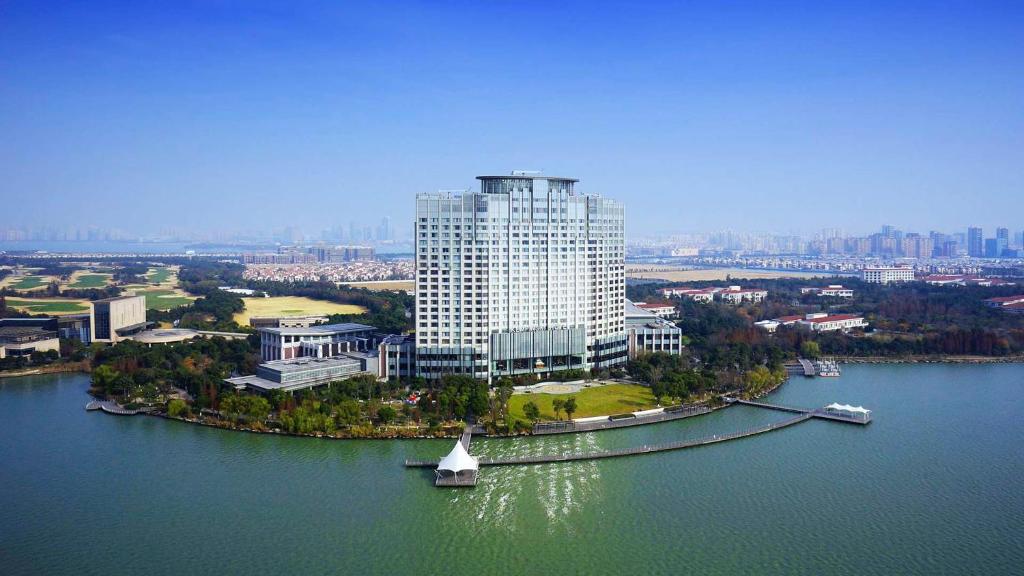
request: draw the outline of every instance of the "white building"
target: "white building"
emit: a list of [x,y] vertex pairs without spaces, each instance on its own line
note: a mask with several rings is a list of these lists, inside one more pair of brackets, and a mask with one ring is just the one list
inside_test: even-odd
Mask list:
[[868,325],[864,318],[853,314],[847,314],[829,315],[826,313],[814,313],[806,315],[804,319],[797,322],[798,324],[811,330],[820,332],[841,330],[846,331],[856,328],[863,328]]
[[626,300],[625,305],[625,322],[628,339],[628,355],[631,359],[645,353],[662,352],[678,355],[682,353],[682,332],[675,324],[630,301]]
[[480,378],[578,368],[601,368],[623,363],[628,355],[624,327],[624,214],[622,204],[595,195],[575,193],[577,180],[515,173],[510,176],[480,176],[481,192],[445,192],[418,194],[416,202],[415,244],[416,258],[416,344],[417,372],[424,377],[438,377],[447,373],[467,374]]
[[830,285],[826,287],[807,287],[801,288],[801,294],[813,293],[819,296],[828,297],[852,298],[855,292],[851,289],[845,288],[841,285]]
[[914,280],[914,273],[913,268],[902,266],[895,266],[893,267],[872,267],[864,268],[862,272],[862,277],[865,282],[886,284],[896,282],[905,282]]
[[659,290],[664,298],[678,297],[688,298],[698,302],[705,303],[709,303],[713,300],[714,294],[722,290],[721,288],[690,289],[684,288],[666,288]]
[[739,304],[745,301],[755,302],[759,302],[765,299],[768,293],[766,290],[754,289],[744,289],[739,286],[729,286],[729,287],[717,293],[718,297],[724,302],[732,304]]
[[666,318],[670,318],[676,314],[675,306],[668,304],[660,304],[641,302],[633,303],[636,307],[651,313],[659,317]]

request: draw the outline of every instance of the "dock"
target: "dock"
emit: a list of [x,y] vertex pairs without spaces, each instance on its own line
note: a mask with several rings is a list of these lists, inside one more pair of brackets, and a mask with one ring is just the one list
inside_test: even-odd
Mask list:
[[[832,405],[817,409],[811,410],[806,409],[761,402],[757,402],[735,398],[726,398],[725,401],[731,404],[737,404],[757,407],[793,413],[802,413],[814,418],[861,425],[868,425],[872,420],[869,410],[865,411],[859,416],[854,413],[845,413],[841,411],[828,409],[831,406],[840,406],[838,405]],[[856,407],[845,406],[845,408],[854,408]]]
[[123,408],[114,402],[110,401],[104,401],[94,400],[86,404],[85,409],[88,411],[92,411],[99,410],[108,414],[121,415],[134,415],[143,412],[139,410],[131,410]]

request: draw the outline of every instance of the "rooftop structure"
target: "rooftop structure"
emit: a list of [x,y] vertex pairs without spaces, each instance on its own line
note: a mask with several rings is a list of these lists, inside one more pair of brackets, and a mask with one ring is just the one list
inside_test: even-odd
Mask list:
[[57,331],[57,322],[55,318],[33,318],[31,319],[0,319],[0,358],[11,356],[28,356],[36,352],[59,351],[59,341]]
[[264,361],[285,360],[311,356],[316,357],[330,357],[345,352],[370,350],[376,344],[374,336],[375,327],[356,323],[341,323],[301,327],[266,327],[258,329],[261,339],[261,357]]
[[228,378],[224,382],[240,390],[245,389],[264,394],[274,390],[289,392],[323,385],[362,373],[368,373],[369,357],[348,354],[327,358],[306,357],[268,362],[258,365],[256,375]]

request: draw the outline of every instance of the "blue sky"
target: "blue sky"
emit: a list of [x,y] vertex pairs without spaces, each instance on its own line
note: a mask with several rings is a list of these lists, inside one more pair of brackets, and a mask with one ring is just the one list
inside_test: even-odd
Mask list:
[[955,229],[970,224],[1024,226],[1024,2],[676,2],[672,3],[322,2],[7,2],[0,7],[0,223],[121,225],[136,231],[167,226],[198,229],[298,225],[307,231],[390,214],[397,226],[411,217],[415,192],[474,187],[477,174],[533,169],[581,178],[581,188],[625,201],[630,232],[686,230],[812,231],[828,225],[859,233],[888,222],[909,229]]

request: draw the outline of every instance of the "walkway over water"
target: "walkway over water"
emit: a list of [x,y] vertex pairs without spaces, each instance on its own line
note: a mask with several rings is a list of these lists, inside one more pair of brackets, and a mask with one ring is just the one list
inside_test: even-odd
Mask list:
[[808,377],[812,377],[816,375],[816,371],[814,365],[810,360],[801,358],[799,361],[803,370],[804,376]]
[[[787,420],[734,433],[708,436],[702,438],[616,450],[581,453],[558,454],[503,458],[478,458],[479,466],[497,466],[537,464],[611,458],[698,447],[751,436],[787,427],[807,420],[813,417],[810,413],[803,413]],[[406,460],[405,467],[437,467],[438,460]]]
[[794,413],[800,413],[809,415],[811,417],[854,424],[865,425],[869,424],[872,420],[869,412],[862,417],[830,411],[825,408],[810,410],[806,409],[752,401],[733,398],[725,398],[726,402],[733,404],[738,404]]
[[[812,410],[774,404],[756,402],[734,398],[725,398],[726,402],[787,412],[795,415],[783,421],[728,434],[718,434],[695,439],[623,449],[591,452],[502,458],[477,458],[479,466],[493,466],[526,465],[612,458],[691,448],[729,441],[756,435],[791,426],[815,418],[864,425],[871,422],[870,411],[865,411],[860,417],[829,411],[834,405],[824,408]],[[461,482],[457,476],[442,483],[439,478],[435,485],[440,486],[470,486],[476,484],[477,477],[475,469],[471,478],[467,477]],[[405,467],[438,467],[439,460],[405,460]],[[459,440],[468,449],[471,432],[468,428]]]

